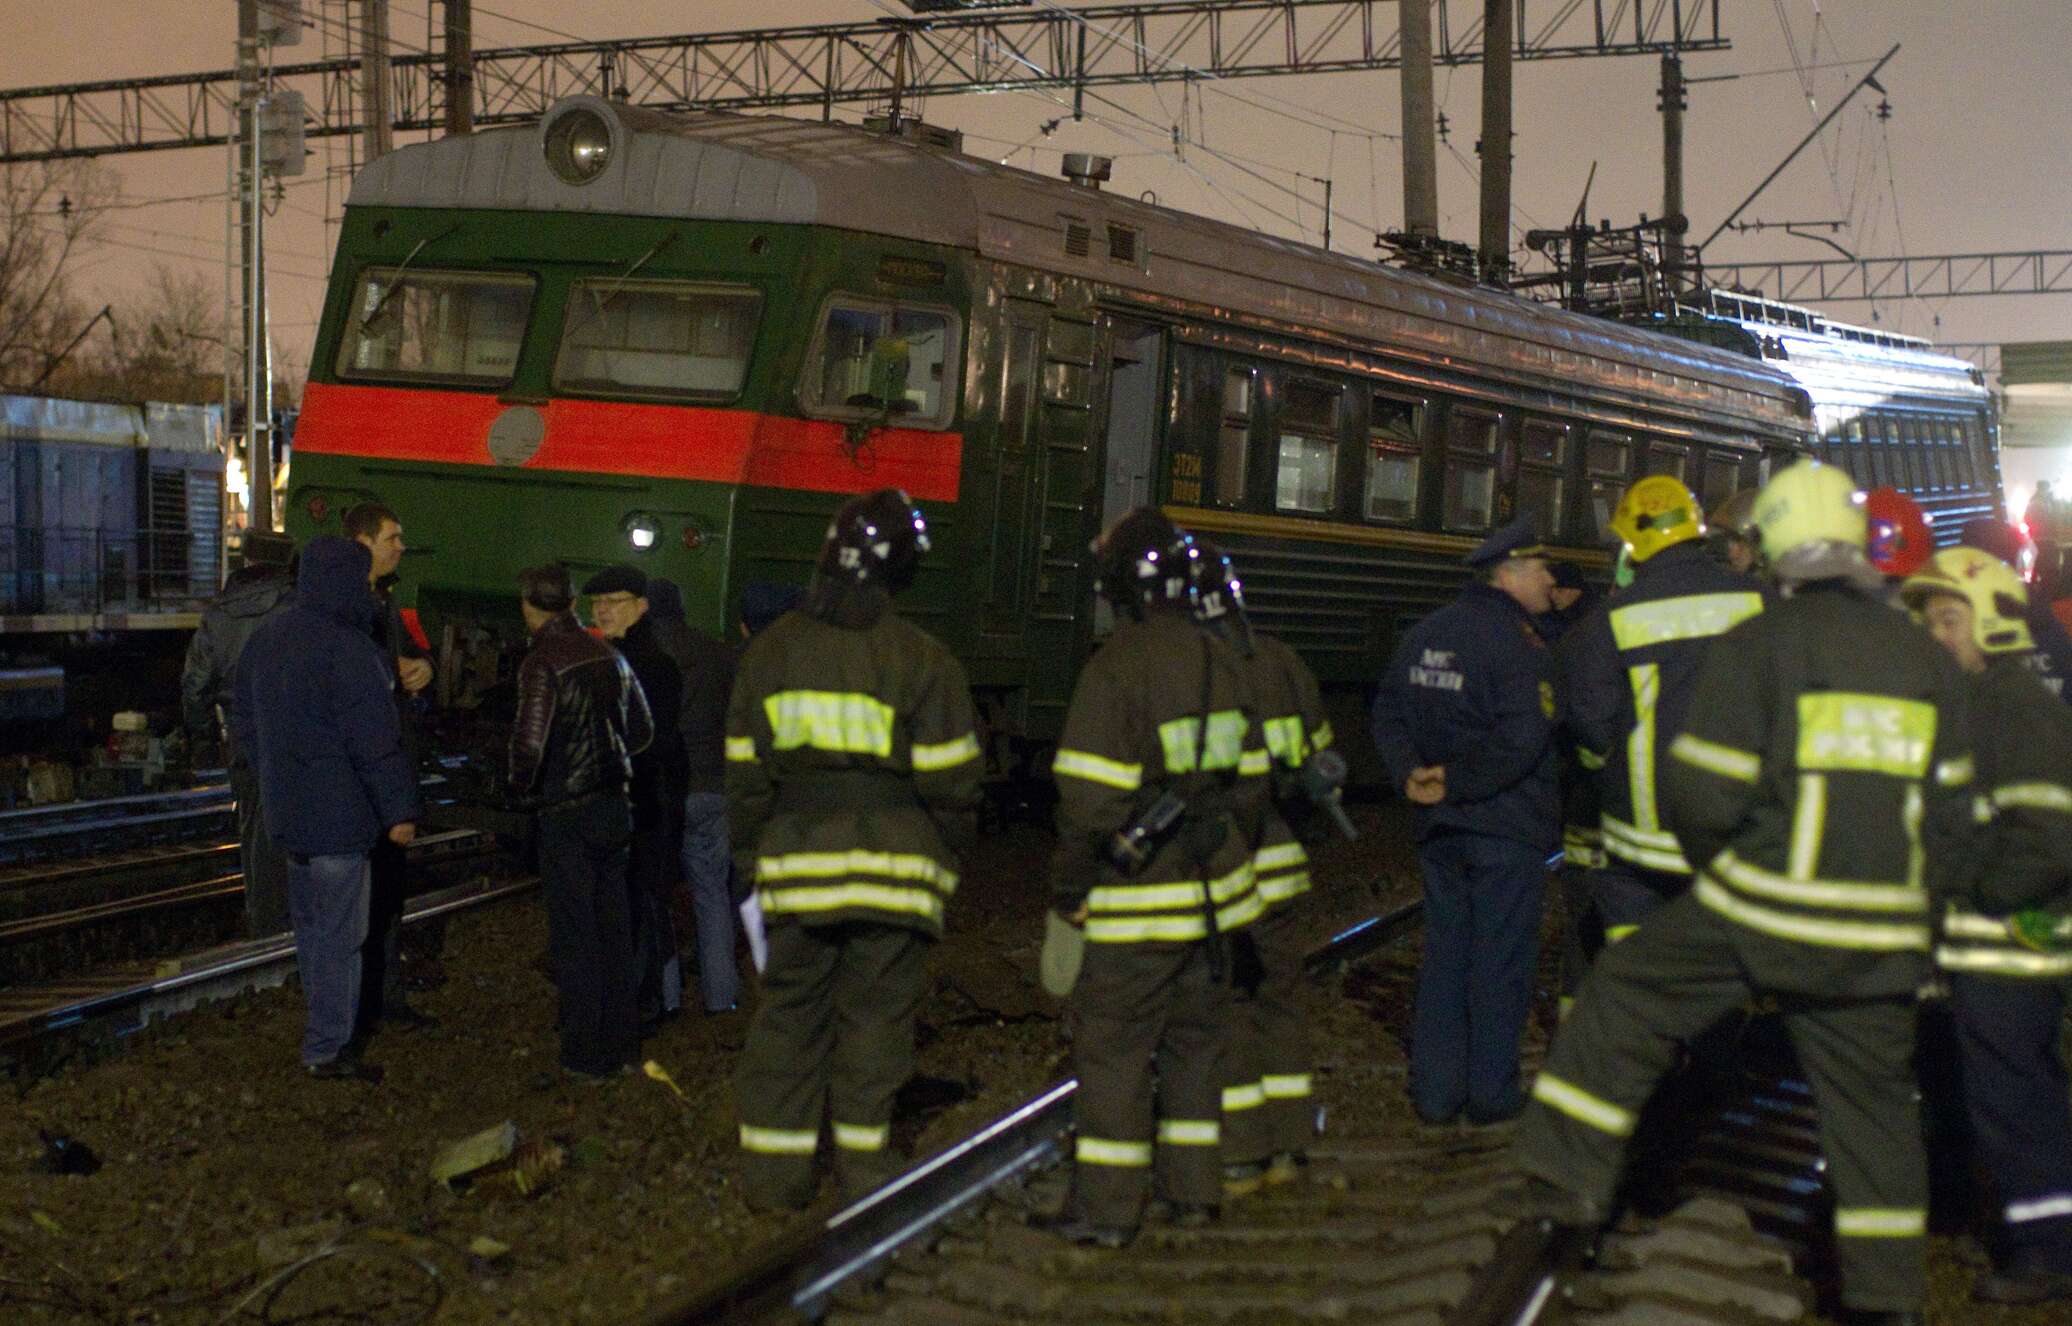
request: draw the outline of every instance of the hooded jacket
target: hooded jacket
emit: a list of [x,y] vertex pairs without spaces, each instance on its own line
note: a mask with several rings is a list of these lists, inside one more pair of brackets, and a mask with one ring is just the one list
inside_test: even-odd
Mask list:
[[248,753],[260,780],[267,830],[284,851],[301,856],[365,853],[389,826],[414,821],[422,810],[414,768],[403,748],[388,660],[369,634],[378,605],[368,587],[369,552],[355,541],[319,536],[304,549],[293,605],[264,623],[252,635],[237,663],[232,705],[235,741]]
[[219,710],[227,720],[231,712],[235,665],[245,645],[263,622],[292,603],[293,583],[283,567],[261,566],[239,571],[207,607],[185,657],[182,676],[182,718],[193,750],[216,740]]

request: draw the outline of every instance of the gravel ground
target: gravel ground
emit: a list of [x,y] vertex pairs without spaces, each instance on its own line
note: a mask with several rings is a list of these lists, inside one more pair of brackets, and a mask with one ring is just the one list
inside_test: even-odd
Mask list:
[[[746,1014],[683,1017],[665,1026],[646,1046],[684,1094],[637,1076],[598,1086],[566,1085],[554,1074],[553,993],[532,962],[545,948],[544,916],[534,899],[454,918],[444,957],[448,983],[416,999],[439,1027],[379,1038],[368,1054],[389,1071],[383,1086],[309,1082],[295,1063],[302,1005],[292,987],[245,997],[148,1030],[108,1061],[76,1064],[21,1087],[18,1105],[0,1124],[0,1321],[208,1324],[289,1319],[367,1324],[611,1321],[702,1282],[784,1226],[743,1206],[735,1173],[729,1068],[747,1030]],[[988,839],[967,871],[921,1017],[919,1071],[894,1135],[918,1156],[948,1145],[1068,1071],[1060,1009],[1034,982],[1049,836],[1018,828]],[[1418,1137],[1479,1152],[1496,1146],[1501,1130],[1424,1129],[1403,1095],[1404,1043],[1418,942],[1413,934],[1346,975],[1310,987],[1321,1107],[1339,1138]],[[1315,892],[1300,922],[1310,944],[1417,892],[1401,809],[1354,808],[1363,840],[1319,849]],[[517,1126],[522,1165],[453,1192],[431,1181],[427,1167],[443,1145],[507,1121]],[[1963,1300],[1973,1271],[1941,1240],[1934,1254],[1941,1320],[2019,1326],[2066,1320],[2062,1313],[1977,1310]],[[106,1162],[91,1177],[43,1174],[40,1129],[80,1138]],[[1537,1058],[1551,1006],[1529,1034],[1528,1058]]]

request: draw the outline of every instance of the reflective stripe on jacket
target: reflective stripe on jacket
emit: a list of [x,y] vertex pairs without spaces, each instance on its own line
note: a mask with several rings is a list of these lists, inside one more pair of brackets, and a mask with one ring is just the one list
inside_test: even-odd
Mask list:
[[1330,746],[1335,736],[1324,712],[1320,688],[1313,673],[1292,648],[1276,638],[1254,631],[1246,664],[1260,707],[1264,737],[1273,768],[1270,781],[1272,796],[1264,814],[1254,863],[1255,887],[1269,909],[1285,905],[1311,889],[1308,856],[1292,825],[1306,818],[1309,808],[1300,773],[1310,756]]
[[1662,815],[1692,861],[1704,863],[1693,889],[1701,902],[1737,925],[1748,940],[1742,951],[1761,981],[1788,990],[1862,998],[1911,993],[1919,985],[1930,943],[1930,900],[1960,878],[1971,843],[1971,740],[1965,679],[1945,652],[1901,614],[1836,582],[1808,585],[1717,639],[1706,653],[1686,721],[1661,769]]
[[741,660],[730,698],[725,749],[730,824],[741,868],[752,872],[761,909],[770,921],[828,924],[860,919],[903,925],[940,936],[945,906],[958,884],[957,861],[945,835],[944,822],[964,816],[978,799],[982,764],[969,688],[962,667],[934,637],[888,610],[867,628],[842,628],[794,611],[755,637]]
[[1603,852],[1650,871],[1689,875],[1691,869],[1674,835],[1663,825],[1659,809],[1658,772],[1688,709],[1705,653],[1714,638],[1763,610],[1763,597],[1753,581],[1716,563],[1701,543],[1695,541],[1666,548],[1638,567],[1635,579],[1574,630],[1557,655],[1566,722],[1581,750],[1601,762],[1598,777]]
[[[1244,659],[1231,646],[1199,629],[1181,612],[1155,610],[1146,620],[1123,623],[1087,663],[1075,688],[1052,767],[1059,793],[1060,842],[1052,869],[1053,904],[1067,916],[1085,904],[1088,942],[1161,944],[1192,942],[1249,924],[1265,910],[1254,884],[1254,856],[1271,768],[1257,701]],[[1169,838],[1138,873],[1124,876],[1105,858],[1107,841],[1170,786],[1222,828],[1222,839],[1205,860],[1195,860],[1193,838],[1185,826]]]

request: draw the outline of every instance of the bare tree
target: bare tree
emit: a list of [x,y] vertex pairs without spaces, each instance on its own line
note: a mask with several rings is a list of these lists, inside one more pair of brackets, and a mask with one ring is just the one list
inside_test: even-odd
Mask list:
[[107,168],[88,160],[0,166],[0,382],[23,386],[43,375],[86,320],[67,290],[68,267],[80,251],[90,243],[108,205],[119,195],[119,178]]
[[225,333],[220,294],[203,273],[160,265],[156,266],[140,298],[111,310],[112,333],[95,352],[77,351],[45,386],[55,393],[81,397],[207,404],[221,399]]

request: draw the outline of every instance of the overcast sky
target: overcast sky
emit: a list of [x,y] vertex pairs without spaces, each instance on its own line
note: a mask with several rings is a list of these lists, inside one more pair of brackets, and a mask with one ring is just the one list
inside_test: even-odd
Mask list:
[[[1687,126],[1687,208],[1701,237],[1775,165],[1880,53],[1904,45],[1883,74],[1891,118],[1876,119],[1877,95],[1862,94],[1746,215],[1770,220],[1851,219],[1839,242],[1864,257],[2072,247],[2072,104],[2063,63],[2072,46],[2072,0],[1725,0],[1724,30],[1735,48],[1688,59],[1687,76],[1743,75],[1693,88]],[[1115,188],[1278,233],[1318,238],[1320,187],[1295,175],[1334,178],[1338,249],[1368,254],[1372,230],[1400,225],[1399,115],[1395,74],[1341,74],[1221,83],[1189,106],[1189,132],[1206,146],[1174,160],[1168,129],[1181,114],[1178,87],[1106,89],[1100,119],[1040,132],[1061,107],[1037,93],[933,99],[926,118],[967,131],[967,148],[1052,173],[1063,150],[1116,155]],[[1621,224],[1660,209],[1660,133],[1651,56],[1536,62],[1517,66],[1517,224],[1560,225],[1572,211],[1594,160],[1590,214]],[[234,63],[234,0],[0,0],[0,86],[25,86],[217,69]],[[905,10],[890,0],[539,0],[477,0],[478,46],[561,40],[530,23],[588,39],[865,19]],[[292,187],[274,229],[272,305],[283,346],[304,349],[317,321],[342,185],[324,167],[344,160],[341,140],[314,140],[309,174]],[[117,300],[157,262],[221,275],[224,207],[211,200],[156,203],[117,214],[83,276],[92,296]],[[1881,324],[1952,343],[2072,337],[2072,294],[1883,305]],[[1439,101],[1453,129],[1440,157],[1442,228],[1449,237],[1474,240],[1480,68],[1438,72]],[[184,198],[224,188],[223,149],[108,157],[131,201]],[[1778,234],[1724,236],[1708,253],[1716,260],[1822,256],[1822,245]],[[394,0],[392,27],[401,50],[425,46],[429,0]],[[320,27],[282,59],[323,58],[327,41]],[[1556,9],[1551,0],[1526,0],[1529,31]],[[304,0],[334,22],[347,11],[343,0]],[[1830,313],[1868,323],[1870,306],[1844,303]]]

